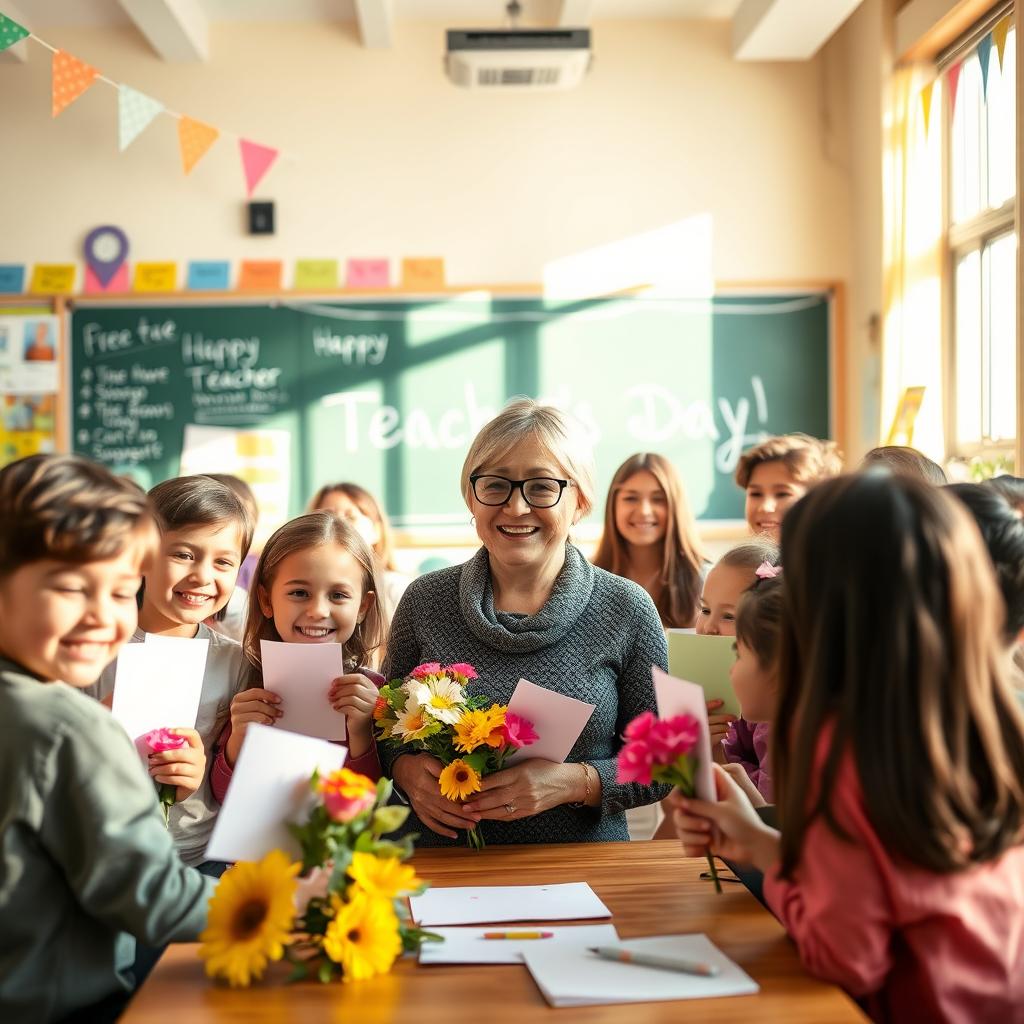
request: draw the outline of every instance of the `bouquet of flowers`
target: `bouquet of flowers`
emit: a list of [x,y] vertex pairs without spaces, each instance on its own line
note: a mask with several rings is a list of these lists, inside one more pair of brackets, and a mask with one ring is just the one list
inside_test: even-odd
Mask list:
[[407,808],[387,805],[392,786],[386,779],[377,783],[344,767],[322,778],[314,772],[310,786],[318,798],[305,824],[288,826],[302,849],[302,862],[293,862],[283,850],[273,850],[257,863],[237,862],[221,876],[209,907],[208,925],[201,937],[200,953],[208,976],[226,979],[232,987],[244,987],[261,977],[269,961],[286,958],[294,965],[289,981],[315,977],[325,983],[340,977],[345,982],[363,980],[389,971],[402,950],[416,950],[426,938],[437,938],[411,924],[404,897],[421,893],[427,887],[404,862],[412,855],[412,838],[395,841],[381,838],[399,827],[409,813]]
[[[662,720],[657,718],[652,712],[645,712],[629,723],[624,732],[626,742],[619,753],[617,761],[617,778],[619,783],[638,783],[649,786],[652,782],[668,783],[679,789],[684,796],[694,797],[698,758],[695,750],[699,737],[699,723],[692,715],[686,714]],[[713,857],[709,850],[707,857],[711,875],[718,893],[722,891]]]
[[[505,705],[489,704],[487,697],[466,694],[466,686],[479,676],[471,665],[460,663],[445,666],[434,662],[419,665],[404,679],[398,679],[381,688],[374,714],[378,737],[394,751],[409,748],[430,753],[445,765],[439,779],[440,792],[449,800],[462,801],[482,789],[482,776],[501,769],[510,754],[536,741],[538,737],[531,722],[509,711]],[[479,826],[467,831],[467,844],[478,850],[485,845]]]

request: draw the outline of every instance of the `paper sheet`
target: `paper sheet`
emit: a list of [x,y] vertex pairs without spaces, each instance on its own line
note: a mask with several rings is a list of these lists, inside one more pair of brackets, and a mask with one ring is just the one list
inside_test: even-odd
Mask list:
[[410,897],[412,916],[421,926],[479,924],[495,922],[575,920],[612,917],[611,913],[586,882],[575,882],[537,886],[459,887],[436,887],[419,896]]
[[730,668],[735,660],[734,637],[697,635],[691,631],[669,629],[668,635],[669,670],[672,675],[699,684],[704,690],[706,700],[721,699],[725,704],[715,713],[741,714],[739,703],[730,680]]
[[564,762],[593,713],[595,706],[543,688],[521,678],[508,704],[508,710],[531,721],[539,739],[507,759],[508,764],[531,758],[540,758],[560,763]]
[[633,964],[624,964],[604,959],[572,945],[561,944],[546,949],[530,948],[524,952],[523,959],[546,1000],[554,1007],[559,1007],[733,996],[753,994],[759,991],[759,985],[702,934],[659,936],[621,941],[615,944],[635,952],[655,953],[713,963],[719,967],[718,975],[706,977]]
[[604,925],[550,927],[542,926],[536,929],[553,932],[551,938],[531,940],[489,940],[482,937],[488,931],[523,929],[479,928],[430,928],[432,932],[443,937],[444,943],[426,942],[420,947],[419,961],[422,965],[445,964],[499,964],[523,962],[522,951],[540,944],[545,951],[556,945],[579,947],[618,944],[618,934],[613,924]]
[[126,644],[120,651],[117,659],[111,712],[115,719],[123,726],[146,763],[150,751],[141,737],[157,728],[194,728],[198,713],[210,640],[174,638],[147,635],[145,642]]
[[206,859],[222,861],[257,861],[275,848],[283,850],[294,859],[301,859],[301,849],[285,826],[304,821],[315,799],[308,783],[315,768],[325,775],[342,767],[347,755],[346,747],[264,725],[249,725],[223,804],[217,816],[206,854]]
[[261,654],[264,688],[280,696],[282,715],[275,724],[275,728],[328,740],[343,740],[347,738],[345,716],[334,710],[328,701],[328,693],[333,680],[344,674],[342,645],[337,643],[309,644],[261,640]]
[[652,674],[660,718],[669,718],[678,715],[690,714],[697,719],[700,729],[696,752],[698,763],[695,779],[695,793],[698,798],[710,801],[717,800],[713,775],[710,737],[704,690],[699,685],[674,678],[656,666],[652,666]]

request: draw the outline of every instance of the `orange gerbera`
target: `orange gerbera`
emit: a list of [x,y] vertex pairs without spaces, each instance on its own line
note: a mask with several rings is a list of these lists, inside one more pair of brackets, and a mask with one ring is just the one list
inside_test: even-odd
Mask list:
[[481,777],[474,768],[462,759],[457,759],[444,768],[439,777],[439,784],[442,795],[451,801],[460,801],[481,790]]
[[453,741],[455,748],[462,752],[468,753],[483,745],[496,748],[502,746],[504,739],[501,729],[505,720],[506,706],[495,705],[488,709],[468,711],[454,727],[455,736]]

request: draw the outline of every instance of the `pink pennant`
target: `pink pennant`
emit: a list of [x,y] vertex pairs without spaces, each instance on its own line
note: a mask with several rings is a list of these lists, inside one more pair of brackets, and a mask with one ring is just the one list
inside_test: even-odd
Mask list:
[[247,185],[247,194],[251,197],[255,189],[277,157],[279,151],[244,139],[240,139],[241,156]]
[[949,90],[950,112],[951,117],[955,114],[955,110],[959,78],[962,70],[962,62],[957,62],[950,66],[947,72],[947,79]]

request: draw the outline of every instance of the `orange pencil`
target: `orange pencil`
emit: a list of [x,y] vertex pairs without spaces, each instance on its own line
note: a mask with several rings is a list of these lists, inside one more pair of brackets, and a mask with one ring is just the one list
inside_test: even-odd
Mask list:
[[505,939],[519,940],[534,939],[544,939],[553,937],[553,932],[527,931],[511,931],[507,932],[485,932],[483,938],[488,940]]

